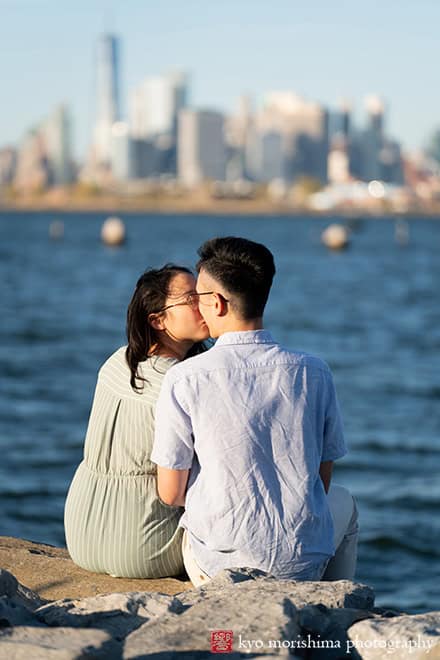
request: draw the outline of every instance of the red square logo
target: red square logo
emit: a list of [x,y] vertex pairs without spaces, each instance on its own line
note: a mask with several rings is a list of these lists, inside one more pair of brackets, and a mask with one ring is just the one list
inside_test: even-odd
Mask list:
[[211,653],[232,653],[233,649],[233,630],[215,630],[211,632]]

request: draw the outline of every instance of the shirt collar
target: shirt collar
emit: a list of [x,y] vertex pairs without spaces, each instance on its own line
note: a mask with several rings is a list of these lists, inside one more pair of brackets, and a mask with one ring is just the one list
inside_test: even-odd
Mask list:
[[269,331],[265,329],[261,329],[259,330],[229,332],[223,333],[217,340],[215,346],[219,346],[243,344],[272,344],[276,343]]

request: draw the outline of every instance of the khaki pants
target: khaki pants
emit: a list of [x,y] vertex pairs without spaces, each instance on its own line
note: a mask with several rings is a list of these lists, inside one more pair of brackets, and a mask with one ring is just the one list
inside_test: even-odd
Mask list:
[[[344,579],[353,580],[356,568],[358,535],[358,514],[355,502],[349,491],[343,487],[335,484],[330,486],[329,492],[327,496],[334,525],[334,541],[336,549],[335,555],[330,559],[322,575],[321,580],[331,581]],[[193,585],[197,587],[207,583],[211,578],[197,565],[191,547],[186,529],[183,536],[182,547],[183,558],[186,571]]]
[[187,573],[192,583],[195,587],[199,587],[207,582],[211,579],[196,563],[190,544],[187,530],[184,531],[182,542],[182,550],[184,565]]

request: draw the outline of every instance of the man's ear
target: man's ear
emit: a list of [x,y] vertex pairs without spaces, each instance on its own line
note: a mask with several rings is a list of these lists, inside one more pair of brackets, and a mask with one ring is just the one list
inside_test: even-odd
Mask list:
[[148,317],[148,322],[151,326],[152,327],[157,330],[164,330],[165,328],[162,315],[156,314],[150,314]]
[[216,315],[219,316],[223,316],[227,313],[228,309],[227,304],[223,297],[215,292],[214,296],[215,300],[215,306],[214,304]]

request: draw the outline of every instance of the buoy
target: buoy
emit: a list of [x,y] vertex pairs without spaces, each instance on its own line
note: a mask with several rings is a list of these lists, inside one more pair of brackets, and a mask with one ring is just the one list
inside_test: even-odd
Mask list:
[[126,235],[125,226],[121,219],[114,217],[109,217],[103,224],[101,230],[101,238],[103,242],[107,245],[112,246],[117,246],[123,244],[125,241]]
[[49,237],[53,240],[59,240],[63,238],[64,234],[64,223],[61,221],[54,221],[50,224],[49,229]]
[[347,228],[342,225],[338,224],[332,224],[327,227],[323,232],[321,236],[322,242],[329,248],[334,250],[338,250],[346,248],[349,244],[349,232]]

